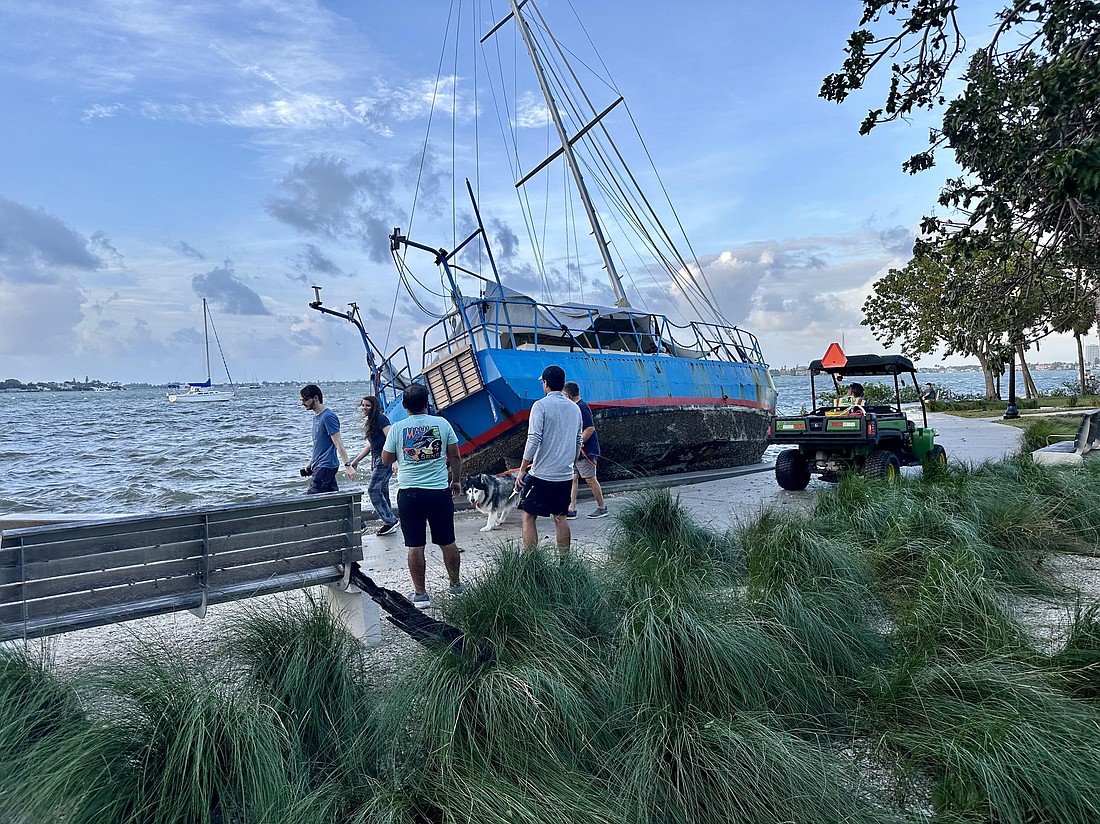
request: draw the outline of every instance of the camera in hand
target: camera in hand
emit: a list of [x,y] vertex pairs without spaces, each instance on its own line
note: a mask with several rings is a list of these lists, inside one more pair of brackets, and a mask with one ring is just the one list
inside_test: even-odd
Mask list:
[[313,471],[312,467],[308,467],[299,469],[301,477],[307,477],[312,475]]

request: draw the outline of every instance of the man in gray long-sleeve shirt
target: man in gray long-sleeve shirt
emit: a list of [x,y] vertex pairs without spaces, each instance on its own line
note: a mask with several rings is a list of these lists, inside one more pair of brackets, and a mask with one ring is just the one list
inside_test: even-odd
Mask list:
[[530,550],[538,544],[537,516],[553,516],[558,550],[567,553],[571,542],[571,532],[567,518],[575,461],[579,453],[581,441],[581,415],[579,407],[562,394],[566,375],[559,366],[548,366],[541,375],[545,396],[534,403],[529,417],[528,433],[521,466],[517,475],[516,485],[521,494],[523,545]]

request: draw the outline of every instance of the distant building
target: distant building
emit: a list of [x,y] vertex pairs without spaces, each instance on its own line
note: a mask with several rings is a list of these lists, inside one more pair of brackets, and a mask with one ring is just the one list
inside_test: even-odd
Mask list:
[[1094,344],[1090,344],[1085,347],[1085,357],[1086,361],[1089,365],[1096,366],[1100,363],[1100,345]]

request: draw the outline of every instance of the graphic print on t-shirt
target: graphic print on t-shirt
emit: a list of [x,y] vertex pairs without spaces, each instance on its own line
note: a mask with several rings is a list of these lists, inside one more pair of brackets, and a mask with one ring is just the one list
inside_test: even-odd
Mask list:
[[439,427],[434,425],[409,426],[402,432],[403,452],[407,460],[415,462],[441,459],[442,455],[442,439]]

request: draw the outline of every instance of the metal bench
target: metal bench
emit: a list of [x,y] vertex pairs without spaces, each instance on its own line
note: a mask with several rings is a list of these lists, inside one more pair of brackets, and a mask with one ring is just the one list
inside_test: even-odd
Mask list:
[[1047,465],[1070,465],[1083,463],[1086,455],[1096,450],[1100,450],[1100,409],[1095,409],[1082,414],[1082,419],[1078,431],[1072,441],[1067,440],[1057,443],[1053,443],[1032,452],[1032,459],[1037,463]]
[[[211,508],[198,508],[148,515],[5,530],[0,538],[0,641],[34,638],[189,609],[202,618],[209,605],[322,584],[347,590],[352,563],[363,559],[360,535],[360,492],[338,492]],[[357,636],[371,641],[370,618],[366,617],[368,638],[358,631]],[[339,603],[341,613],[348,611],[347,603]]]

